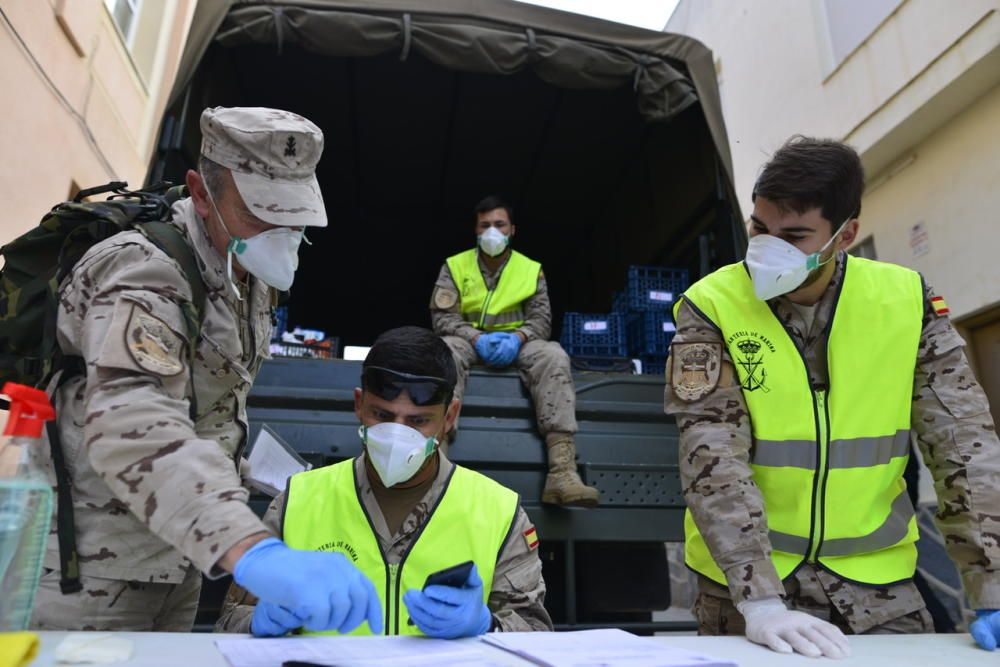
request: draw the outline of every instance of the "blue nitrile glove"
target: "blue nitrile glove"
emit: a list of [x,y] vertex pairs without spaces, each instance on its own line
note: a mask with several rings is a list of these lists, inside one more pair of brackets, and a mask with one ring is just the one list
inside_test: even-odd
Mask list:
[[301,626],[311,631],[324,631],[335,630],[341,633],[351,632],[367,619],[372,634],[381,634],[383,627],[380,600],[373,584],[342,554],[291,549],[280,540],[272,537],[253,545],[237,562],[233,572],[236,583],[255,595],[263,602],[293,610],[306,621]]
[[510,366],[517,357],[517,353],[521,351],[521,337],[516,334],[508,333],[498,333],[497,336],[504,336],[500,340],[500,347],[497,352],[493,361],[493,366]]
[[412,620],[423,633],[434,638],[451,639],[481,635],[489,630],[493,616],[483,601],[483,584],[478,574],[477,568],[473,566],[466,584],[461,588],[446,586],[430,586],[421,591],[414,588],[406,592],[403,599]]
[[969,629],[972,636],[981,648],[991,651],[995,650],[1000,642],[1000,610],[990,609],[984,609],[976,611],[978,618],[970,624]]
[[251,631],[254,636],[261,637],[279,637],[304,626],[306,620],[304,616],[275,604],[260,600],[255,607],[251,622]]
[[492,360],[499,345],[499,341],[498,334],[494,333],[485,333],[480,335],[476,341],[475,346],[476,351],[481,360],[488,365],[492,364]]

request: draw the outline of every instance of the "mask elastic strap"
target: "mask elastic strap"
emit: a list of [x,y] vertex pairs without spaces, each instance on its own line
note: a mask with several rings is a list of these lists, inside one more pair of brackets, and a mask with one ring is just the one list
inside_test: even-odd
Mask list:
[[231,288],[237,300],[242,301],[242,296],[233,278],[233,270],[232,266],[233,256],[242,243],[243,245],[243,240],[236,237],[232,237],[227,247],[227,277]]
[[835,233],[824,245],[821,249],[808,257],[807,262],[807,267],[811,270],[824,266],[834,259],[836,253],[826,260],[820,263],[819,259],[825,251],[843,230],[846,225],[852,218],[848,217],[839,227]]
[[217,207],[210,189],[207,184],[207,180],[203,174],[201,174],[206,192],[211,205],[230,240],[226,247],[227,261],[227,279],[236,299],[242,301],[242,296],[233,278],[232,259],[235,250],[242,249],[243,240],[238,237],[234,237],[230,232],[222,216]]

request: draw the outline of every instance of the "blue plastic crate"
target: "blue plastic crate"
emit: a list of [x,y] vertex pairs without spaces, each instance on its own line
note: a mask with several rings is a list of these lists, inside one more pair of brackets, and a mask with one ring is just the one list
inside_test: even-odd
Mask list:
[[641,355],[638,357],[642,364],[642,375],[663,375],[665,371],[665,367],[667,355]]
[[627,313],[628,311],[628,304],[625,292],[624,290],[617,290],[613,292],[612,301],[612,312]]
[[669,311],[655,310],[632,314],[628,319],[626,328],[628,345],[630,353],[637,356],[646,355],[666,355],[676,330],[672,315]]
[[689,287],[689,272],[685,269],[678,269],[650,266],[631,266],[628,270],[627,286],[625,292],[625,302],[628,311],[669,310],[681,293]]
[[572,356],[627,356],[627,350],[625,330],[622,313],[592,314],[568,312],[564,314],[562,333],[560,341],[567,353]]

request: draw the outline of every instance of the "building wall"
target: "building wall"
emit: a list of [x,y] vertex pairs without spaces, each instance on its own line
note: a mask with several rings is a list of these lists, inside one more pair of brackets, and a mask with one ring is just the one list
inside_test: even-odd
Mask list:
[[[911,149],[898,173],[870,189],[864,201],[863,221],[875,231],[875,247],[879,259],[909,266],[922,272],[934,288],[945,296],[950,307],[960,317],[994,304],[1000,297],[1000,203],[1000,85]],[[925,223],[926,238],[924,247],[911,248],[912,229],[918,223]]]
[[127,45],[103,0],[0,0],[0,87],[7,102],[0,107],[0,198],[6,204],[0,221],[0,241],[5,242],[31,228],[52,205],[67,198],[73,190],[123,179],[134,187],[142,184],[154,148],[155,137],[194,10],[195,0],[141,0],[141,16],[132,45]]
[[[1000,267],[993,250],[1000,243],[998,171],[998,122],[997,92],[1000,85],[1000,2],[993,0],[942,2],[938,0],[880,0],[888,13],[868,36],[839,63],[834,58],[826,3],[844,2],[839,20],[851,20],[850,4],[864,0],[682,0],[665,29],[699,38],[715,53],[724,113],[733,154],[737,194],[748,211],[753,184],[763,163],[792,133],[825,136],[847,141],[860,152],[868,174],[869,190],[863,202],[862,226],[873,238],[879,258],[918,268],[948,301],[957,320],[1000,304]],[[911,227],[923,221],[930,250],[917,256],[910,248]]]

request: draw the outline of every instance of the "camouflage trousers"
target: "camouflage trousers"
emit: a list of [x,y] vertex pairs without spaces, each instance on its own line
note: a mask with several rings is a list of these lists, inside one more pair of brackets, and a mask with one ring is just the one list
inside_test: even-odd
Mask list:
[[[867,625],[857,633],[851,623],[829,599],[823,589],[810,577],[793,578],[785,583],[787,594],[782,598],[789,609],[804,612],[834,624],[846,634],[909,634],[934,633],[934,625],[930,614],[920,601],[919,608],[914,609],[912,604],[900,607],[898,617],[888,607],[894,603],[890,601],[883,604],[886,608],[877,610],[879,617],[887,619],[874,625]],[[698,621],[698,635],[745,635],[745,620],[727,594],[726,589],[711,581],[699,577],[699,592],[692,611]]]
[[[559,344],[553,341],[531,340],[522,346],[513,366],[517,368],[522,382],[528,390],[532,398],[539,431],[543,437],[551,433],[576,433],[578,429],[575,412],[576,406],[576,395],[571,372],[569,357]],[[456,386],[456,397],[462,399],[470,366],[481,362],[473,346],[463,338],[445,335],[443,339],[451,348],[458,372],[458,382]]]
[[198,606],[202,579],[201,571],[191,566],[180,584],[153,583],[107,579],[81,576],[83,591],[64,596],[59,589],[60,574],[58,570],[44,569],[35,603],[30,627],[34,630],[73,631],[134,631],[191,632]]

